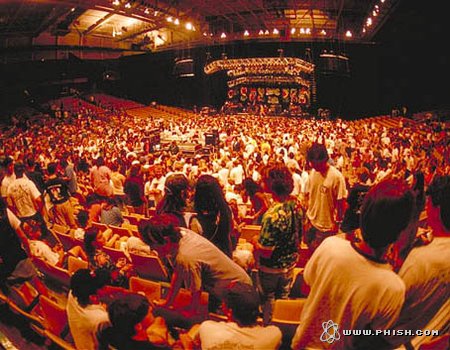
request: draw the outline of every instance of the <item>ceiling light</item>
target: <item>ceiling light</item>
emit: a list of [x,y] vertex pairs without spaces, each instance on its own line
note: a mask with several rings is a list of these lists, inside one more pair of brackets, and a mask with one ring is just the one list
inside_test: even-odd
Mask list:
[[249,34],[248,30],[245,30],[244,35],[245,36],[249,36]]
[[375,18],[377,16],[377,12],[374,10],[372,13],[372,14]]
[[362,32],[365,33],[366,33],[366,28],[363,28]]
[[75,11],[75,7],[73,7],[72,9],[71,7],[71,12],[74,12]]

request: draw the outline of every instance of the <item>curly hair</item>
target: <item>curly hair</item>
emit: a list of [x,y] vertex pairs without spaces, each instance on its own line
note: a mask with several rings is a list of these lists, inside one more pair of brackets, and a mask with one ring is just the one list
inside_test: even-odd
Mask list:
[[293,191],[294,185],[292,175],[288,168],[282,163],[275,163],[266,169],[263,173],[263,180],[268,190],[276,195],[280,197],[284,197],[289,195]]

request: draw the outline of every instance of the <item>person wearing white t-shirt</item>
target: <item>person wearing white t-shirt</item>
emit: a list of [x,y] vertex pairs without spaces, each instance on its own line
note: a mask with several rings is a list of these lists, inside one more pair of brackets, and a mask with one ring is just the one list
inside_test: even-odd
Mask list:
[[316,143],[309,148],[307,154],[307,158],[313,168],[308,178],[306,185],[304,202],[307,206],[307,222],[304,241],[313,252],[326,237],[336,234],[338,230],[338,225],[342,222],[344,211],[344,203],[347,193],[345,181],[344,177],[340,171],[328,163],[329,157],[325,145]]
[[[426,202],[427,222],[432,230],[431,235],[427,235],[426,240],[412,232],[403,235],[407,253],[398,273],[405,283],[406,287],[406,298],[399,319],[392,328],[398,330],[402,329],[421,330],[429,329],[438,330],[440,335],[448,334],[450,330],[450,209],[450,176],[436,176],[428,187],[427,192],[428,197]],[[384,337],[392,347],[397,347],[410,341],[415,350],[423,344],[434,340],[435,336],[420,336],[413,338],[413,334],[409,335]]]
[[305,267],[304,276],[305,283],[310,286],[310,292],[306,300],[302,313],[299,326],[292,341],[292,349],[366,349],[373,348],[370,343],[373,337],[343,336],[331,343],[326,341],[330,333],[334,334],[332,328],[328,334],[323,325],[330,321],[341,329],[368,330],[385,330],[390,328],[397,320],[405,299],[405,285],[401,278],[393,271],[393,267],[387,262],[388,252],[404,230],[414,229],[415,197],[407,185],[399,180],[389,180],[374,186],[365,197],[361,212],[361,227],[362,239],[351,242],[340,236],[327,237],[313,254]]
[[100,286],[96,277],[93,276],[88,269],[80,269],[71,277],[70,288],[66,309],[69,327],[77,349],[89,350],[93,350],[98,348],[97,334],[98,326],[109,321],[108,313],[104,307],[96,301],[96,295],[97,291]]
[[271,325],[265,327],[257,323],[257,317],[259,313],[259,295],[253,286],[237,282],[228,288],[222,307],[227,317],[227,322],[220,322],[209,320],[202,322],[195,332],[191,329],[190,334],[194,333],[196,335],[194,341],[199,340],[202,350],[225,349],[242,349],[265,350],[277,350],[281,344],[282,334],[278,327]]
[[9,186],[16,178],[13,168],[13,164],[14,162],[12,158],[8,156],[8,157],[5,158],[3,162],[3,166],[6,170],[5,176],[3,178],[1,182],[1,197],[5,199],[6,199]]

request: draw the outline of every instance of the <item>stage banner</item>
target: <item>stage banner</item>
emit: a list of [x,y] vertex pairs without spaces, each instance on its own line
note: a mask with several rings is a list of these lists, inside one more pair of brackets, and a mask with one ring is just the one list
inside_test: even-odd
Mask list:
[[298,90],[295,88],[291,88],[290,91],[290,102],[294,104],[298,103]]
[[250,102],[254,102],[256,100],[257,94],[257,89],[252,87],[251,89],[250,87],[249,100]]
[[265,100],[265,88],[263,87],[258,87],[257,92],[258,92],[257,99],[258,102],[264,102]]
[[241,101],[245,102],[246,100],[247,102],[248,95],[247,97],[248,92],[248,88],[246,86],[242,86],[240,89],[240,95]]
[[283,88],[282,91],[282,102],[286,104],[287,104],[291,101],[290,100],[289,88]]

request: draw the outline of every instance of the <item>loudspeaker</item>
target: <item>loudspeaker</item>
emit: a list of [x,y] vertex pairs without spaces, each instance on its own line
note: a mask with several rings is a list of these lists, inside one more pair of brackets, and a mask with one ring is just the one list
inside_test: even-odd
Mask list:
[[217,130],[213,130],[212,132],[205,133],[205,145],[218,146],[219,142],[219,137],[218,132]]
[[318,57],[320,57],[319,64],[319,69],[322,74],[327,75],[333,75],[350,76],[350,69],[349,58],[345,56],[332,53],[323,53]]
[[181,59],[176,59],[173,71],[173,75],[177,77],[194,77],[194,62],[192,58],[185,58]]

